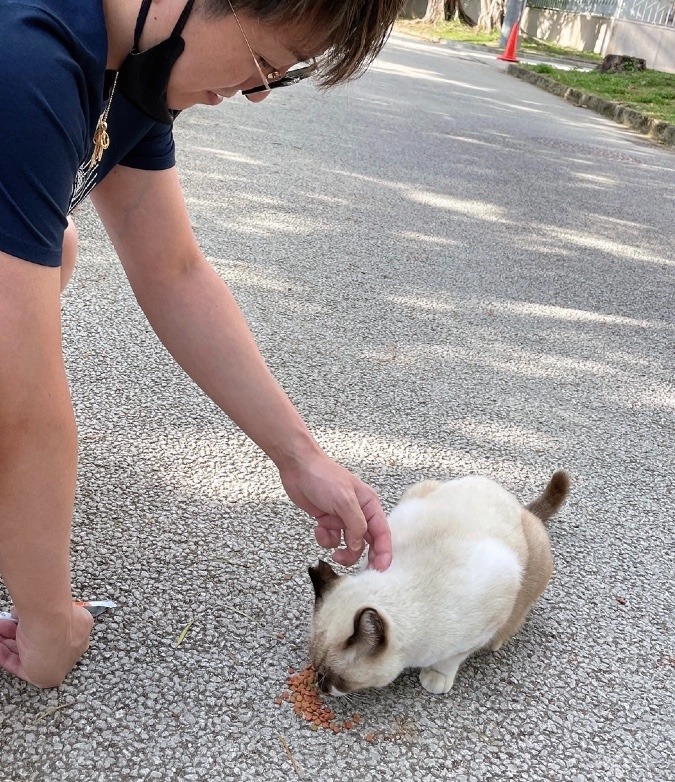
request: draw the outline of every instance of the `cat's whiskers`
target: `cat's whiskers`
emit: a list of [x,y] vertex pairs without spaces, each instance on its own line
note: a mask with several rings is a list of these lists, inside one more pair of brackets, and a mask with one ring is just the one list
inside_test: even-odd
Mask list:
[[317,685],[318,689],[320,692],[324,692],[324,690],[325,674],[321,672],[317,672]]
[[347,703],[350,708],[355,705],[362,693],[356,693],[346,693],[341,696],[341,700]]

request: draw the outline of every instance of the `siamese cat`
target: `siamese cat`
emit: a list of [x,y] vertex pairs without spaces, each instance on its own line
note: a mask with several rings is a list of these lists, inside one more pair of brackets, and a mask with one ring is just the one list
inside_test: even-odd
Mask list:
[[549,537],[543,523],[556,513],[564,503],[569,490],[569,475],[557,470],[538,499],[523,507],[514,495],[487,477],[471,476],[442,482],[424,481],[409,488],[389,516],[393,548],[393,563],[384,573],[368,568],[355,575],[338,575],[325,561],[308,569],[316,593],[311,636],[311,659],[323,691],[335,696],[389,684],[407,667],[420,668],[420,684],[432,694],[448,693],[460,665],[471,654],[486,646],[495,651],[519,631],[534,603],[544,591],[552,575],[553,565]]

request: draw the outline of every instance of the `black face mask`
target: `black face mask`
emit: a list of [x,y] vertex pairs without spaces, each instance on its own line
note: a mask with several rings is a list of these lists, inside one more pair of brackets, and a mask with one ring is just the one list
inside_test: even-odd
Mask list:
[[119,70],[117,88],[133,106],[150,118],[157,122],[170,125],[179,112],[170,110],[167,105],[167,90],[171,71],[176,61],[183,52],[185,44],[181,34],[194,4],[194,0],[188,0],[169,38],[145,51],[139,52],[139,42],[152,0],[142,0],[135,28],[133,49],[123,62]]

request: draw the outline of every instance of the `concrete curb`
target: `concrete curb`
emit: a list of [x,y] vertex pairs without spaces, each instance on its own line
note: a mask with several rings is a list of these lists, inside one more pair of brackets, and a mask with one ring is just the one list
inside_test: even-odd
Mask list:
[[613,120],[630,127],[640,133],[648,136],[665,145],[675,146],[675,125],[649,117],[623,104],[598,97],[567,86],[543,74],[537,73],[511,63],[505,71],[509,74],[530,83],[567,100],[575,105],[591,109]]

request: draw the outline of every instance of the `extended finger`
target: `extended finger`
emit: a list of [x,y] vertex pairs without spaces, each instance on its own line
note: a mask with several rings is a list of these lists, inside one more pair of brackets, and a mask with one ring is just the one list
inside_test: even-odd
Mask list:
[[390,528],[385,515],[379,503],[375,497],[371,496],[364,506],[363,511],[367,520],[368,536],[370,546],[368,558],[370,567],[382,571],[388,568],[392,560],[392,549]]
[[341,519],[331,514],[320,514],[316,517],[317,527],[315,531],[315,536],[319,545],[325,548],[335,548],[339,546],[341,542],[341,536],[343,525]]
[[335,550],[332,557],[335,562],[346,567],[349,567],[357,563],[361,556],[365,548],[365,542],[359,550],[353,550],[346,548],[340,548]]
[[368,525],[360,504],[357,500],[356,494],[353,494],[345,500],[342,511],[339,508],[336,514],[342,516],[344,541],[348,549],[353,552],[362,552],[364,547],[364,537],[368,529]]
[[3,619],[0,619],[0,640],[7,639],[15,639],[18,625],[15,621]]
[[0,642],[0,667],[11,674],[27,681],[28,679],[24,671],[19,657],[17,653],[10,650],[4,643]]
[[341,541],[341,534],[339,529],[328,529],[322,526],[318,526],[315,530],[315,537],[319,545],[324,548],[335,548],[339,546]]
[[317,525],[325,529],[341,531],[344,527],[344,523],[340,517],[330,514],[322,514],[316,517]]
[[0,643],[6,647],[10,651],[18,656],[18,648],[16,640],[10,639],[0,639]]

